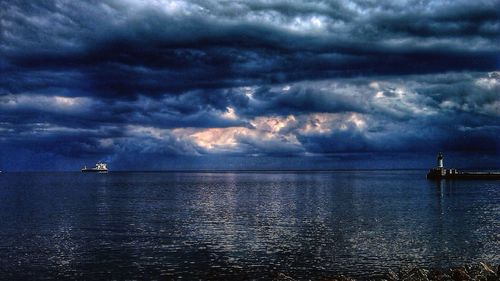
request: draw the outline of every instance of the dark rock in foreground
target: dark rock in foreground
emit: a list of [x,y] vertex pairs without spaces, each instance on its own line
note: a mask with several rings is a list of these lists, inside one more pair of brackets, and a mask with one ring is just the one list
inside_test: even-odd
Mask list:
[[[467,280],[480,281],[500,281],[500,264],[495,266],[481,262],[480,263],[458,267],[454,267],[446,269],[434,269],[414,268],[400,269],[398,272],[390,270],[383,276],[371,278],[368,280],[401,281],[463,281]],[[356,279],[341,275],[332,277],[319,279],[326,281],[355,281]],[[278,274],[274,280],[290,281],[297,280],[292,277],[284,274]]]
[[429,270],[418,268],[414,268],[408,271],[401,270],[397,274],[393,272],[388,274],[386,280],[391,281],[420,281],[435,280],[439,281],[443,280],[454,280],[452,281],[470,280],[487,281],[500,280],[497,270],[493,270],[493,268],[497,269],[498,267],[494,267],[482,262],[477,264],[451,268],[442,270],[437,269]]
[[494,266],[481,262],[476,264],[450,268],[446,269],[434,269],[430,270],[419,268],[413,268],[409,270],[401,270],[397,273],[391,271],[384,277],[377,280],[400,281],[434,281],[432,280],[441,281],[459,281],[466,280],[489,281],[496,281],[500,280],[500,265]]

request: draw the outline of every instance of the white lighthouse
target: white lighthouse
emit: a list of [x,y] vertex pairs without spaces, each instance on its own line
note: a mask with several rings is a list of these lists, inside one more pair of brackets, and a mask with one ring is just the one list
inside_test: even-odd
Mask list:
[[442,153],[440,152],[439,151],[437,158],[437,167],[439,168],[443,168],[444,166],[443,162],[444,158]]

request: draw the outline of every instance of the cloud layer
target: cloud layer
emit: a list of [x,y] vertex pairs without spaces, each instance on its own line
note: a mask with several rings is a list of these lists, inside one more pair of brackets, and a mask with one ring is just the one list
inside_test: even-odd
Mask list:
[[[20,168],[37,168],[52,160],[60,161],[64,166],[101,159],[124,164],[140,158],[148,162],[165,163],[164,159],[200,159],[204,157],[333,157],[347,153],[433,153],[438,150],[498,155],[500,146],[500,17],[498,1],[386,1],[378,2],[356,1],[158,1],[10,1],[0,3],[0,139],[1,149],[0,164],[5,167],[14,162]],[[156,164],[146,168],[162,169],[162,165]],[[136,168],[132,163],[121,167]]]

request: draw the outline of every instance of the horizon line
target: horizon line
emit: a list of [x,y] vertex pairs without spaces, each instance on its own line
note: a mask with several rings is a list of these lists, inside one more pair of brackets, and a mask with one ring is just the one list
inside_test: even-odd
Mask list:
[[[421,171],[428,170],[428,168],[363,168],[359,169],[190,169],[168,170],[110,170],[106,173],[214,173],[237,172],[335,172],[358,171]],[[0,170],[1,173],[26,173],[33,172],[31,173],[44,172],[51,173],[55,172],[68,173],[81,173],[81,170],[14,170],[10,171],[6,170]]]

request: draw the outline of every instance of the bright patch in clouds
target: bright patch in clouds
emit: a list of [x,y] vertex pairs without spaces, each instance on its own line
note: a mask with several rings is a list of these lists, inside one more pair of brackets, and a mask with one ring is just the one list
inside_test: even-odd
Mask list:
[[213,150],[222,152],[223,151],[228,151],[235,148],[238,144],[238,138],[243,136],[252,134],[252,130],[242,127],[231,127],[229,128],[212,128],[199,131],[190,135],[196,145],[200,146],[200,147],[209,151]]
[[0,96],[0,108],[15,110],[15,109],[30,108],[45,111],[79,112],[89,110],[91,106],[97,105],[90,98],[82,97],[49,96],[32,94],[19,94],[17,95],[10,95]]
[[237,120],[238,118],[236,114],[235,113],[234,109],[231,107],[227,107],[225,112],[222,115],[223,118],[231,120]]

